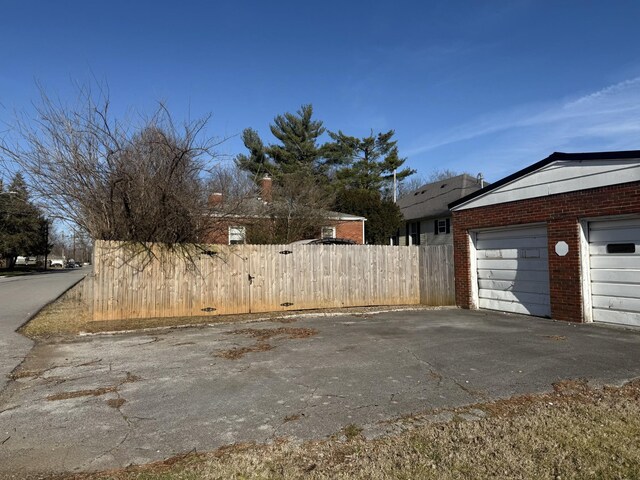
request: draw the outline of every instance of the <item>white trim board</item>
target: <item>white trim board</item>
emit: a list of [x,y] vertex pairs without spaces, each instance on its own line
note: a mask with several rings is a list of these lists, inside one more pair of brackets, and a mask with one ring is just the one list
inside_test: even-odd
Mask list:
[[459,205],[451,209],[456,211],[521,200],[541,197],[600,187],[640,181],[640,159],[618,159],[616,160],[589,161],[575,160],[559,160],[551,163],[537,170],[498,187]]

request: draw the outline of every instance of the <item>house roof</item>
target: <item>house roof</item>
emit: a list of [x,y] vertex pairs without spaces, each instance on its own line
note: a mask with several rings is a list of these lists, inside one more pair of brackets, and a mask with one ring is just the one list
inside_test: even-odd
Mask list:
[[[215,207],[220,211],[213,210],[210,214],[212,216],[221,216],[233,218],[270,218],[271,215],[268,209],[269,206],[277,205],[279,201],[267,202],[259,198],[248,198],[234,204],[231,208],[225,204],[221,204]],[[342,221],[366,221],[365,217],[338,212],[322,210],[317,211],[318,216],[324,216],[327,220]]]
[[640,150],[631,150],[627,151],[588,152],[580,153],[573,153],[555,152],[544,159],[529,166],[480,189],[470,193],[463,197],[455,200],[448,204],[449,210],[454,208],[486,194],[492,191],[543,168],[551,163],[561,161],[573,161],[590,162],[594,163],[597,161],[635,159],[640,158]]
[[449,214],[449,203],[453,202],[472,193],[480,188],[479,180],[477,178],[467,174],[463,174],[448,179],[426,184],[399,199],[397,203],[405,219],[410,220],[444,216]]

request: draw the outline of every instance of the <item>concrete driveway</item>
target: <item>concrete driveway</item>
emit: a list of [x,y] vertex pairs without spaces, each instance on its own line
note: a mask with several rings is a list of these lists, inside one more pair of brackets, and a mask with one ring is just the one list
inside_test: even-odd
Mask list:
[[565,379],[586,378],[593,384],[620,384],[640,375],[640,332],[592,325],[576,325],[535,318],[495,313],[448,309],[398,312],[359,316],[301,317],[289,323],[260,322],[109,336],[85,337],[72,342],[36,346],[22,367],[22,377],[10,384],[0,398],[0,473],[21,478],[29,472],[55,472],[104,469],[154,461],[193,450],[205,451],[236,442],[268,442],[283,436],[295,440],[320,439],[336,433],[349,424],[361,426],[370,438],[400,427],[392,421],[403,415],[476,403],[517,394],[550,391],[554,382]]

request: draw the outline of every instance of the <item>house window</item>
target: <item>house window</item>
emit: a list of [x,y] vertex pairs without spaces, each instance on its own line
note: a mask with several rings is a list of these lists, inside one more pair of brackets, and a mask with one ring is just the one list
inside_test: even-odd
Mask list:
[[394,245],[396,246],[400,245],[400,229],[397,229],[394,235],[390,237],[390,245]]
[[326,238],[336,238],[336,228],[332,226],[326,226],[321,228],[321,238],[325,239]]
[[229,228],[229,245],[238,244],[244,244],[246,237],[246,228],[243,226],[233,226]]
[[407,245],[420,245],[420,222],[411,222],[406,224],[406,235]]
[[434,221],[434,231],[435,235],[444,234],[450,234],[450,218],[445,218],[447,219],[439,219]]

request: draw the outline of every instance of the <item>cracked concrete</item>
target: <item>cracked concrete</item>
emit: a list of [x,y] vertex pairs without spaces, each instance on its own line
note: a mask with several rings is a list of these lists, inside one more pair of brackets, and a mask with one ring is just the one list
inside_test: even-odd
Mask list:
[[[154,461],[195,450],[204,451],[237,442],[272,442],[283,436],[297,442],[340,434],[347,425],[356,425],[367,438],[400,432],[416,424],[447,421],[456,418],[471,421],[484,417],[481,408],[453,414],[451,409],[517,394],[551,391],[553,382],[569,378],[588,378],[592,384],[618,384],[640,375],[640,332],[592,325],[576,325],[522,316],[452,310],[398,312],[361,316],[299,318],[294,327],[318,330],[316,334],[302,339],[276,335],[270,337],[271,350],[249,352],[237,359],[214,357],[210,353],[253,346],[257,338],[247,335],[228,335],[241,327],[233,325],[78,338],[70,342],[37,345],[0,396],[0,476],[20,478],[32,473],[98,470]],[[253,323],[254,329],[276,329],[282,326],[277,322]],[[97,392],[101,395],[74,396],[74,392]]]

